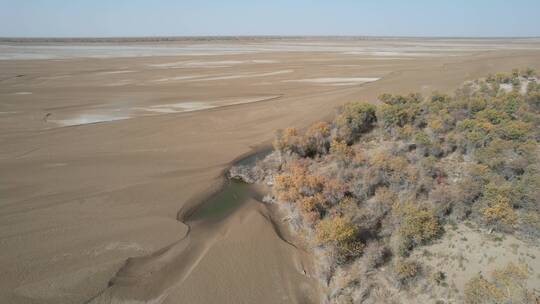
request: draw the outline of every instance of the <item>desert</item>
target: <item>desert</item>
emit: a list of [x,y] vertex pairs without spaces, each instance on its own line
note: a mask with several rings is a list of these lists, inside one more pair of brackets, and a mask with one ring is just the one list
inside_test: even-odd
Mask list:
[[[203,39],[104,39],[92,40],[0,39],[0,267],[0,303],[320,303],[321,286],[314,277],[313,253],[298,243],[277,209],[262,202],[267,188],[246,190],[226,177],[232,165],[271,148],[276,130],[291,126],[303,131],[315,122],[331,120],[340,107],[353,100],[377,104],[382,93],[405,94],[416,92],[429,97],[434,91],[451,94],[463,83],[501,72],[529,68],[540,71],[540,38],[451,38],[237,37],[233,38],[216,37]],[[538,297],[538,247],[519,246],[519,251],[534,269],[532,287]],[[503,251],[493,259],[502,264],[518,241],[511,236],[502,241]],[[455,239],[466,233],[471,246],[482,241],[472,228],[460,226],[454,230]],[[448,243],[427,245],[430,252],[453,256],[464,249],[447,250]],[[459,273],[453,279],[457,289],[464,289]],[[495,252],[501,248],[487,244],[483,250]],[[476,260],[469,256],[467,261],[472,267]],[[218,207],[224,200],[233,206]]]

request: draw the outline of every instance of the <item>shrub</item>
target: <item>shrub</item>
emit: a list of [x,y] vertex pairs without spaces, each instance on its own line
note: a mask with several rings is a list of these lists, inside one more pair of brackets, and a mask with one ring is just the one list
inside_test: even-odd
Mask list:
[[487,120],[488,121],[492,124],[496,125],[500,123],[509,119],[509,117],[507,113],[490,108],[481,111],[477,113],[476,117]]
[[366,103],[358,102],[354,102],[345,105],[341,110],[335,121],[339,137],[349,143],[351,143],[358,139],[361,134],[371,130],[374,126],[377,120],[374,106]]
[[481,276],[477,276],[469,281],[465,286],[465,303],[470,304],[479,304],[496,303],[500,303],[504,296],[501,290],[499,290],[495,284],[491,283],[485,279]]
[[511,79],[512,79],[511,76],[503,73],[499,73],[495,74],[495,81],[500,84],[501,83],[510,83]]
[[337,244],[338,254],[338,258],[340,262],[345,262],[351,259],[353,259],[362,255],[364,250],[365,246],[363,242],[356,240],[351,241],[341,242]]
[[333,243],[342,244],[349,243],[356,240],[358,232],[357,227],[347,218],[340,216],[330,218],[326,218],[320,221],[316,228],[316,233],[319,244],[328,244]]
[[479,97],[475,97],[477,98],[474,98],[469,101],[468,108],[471,113],[475,113],[481,111],[485,109],[487,105],[487,102],[485,98]]
[[275,139],[273,143],[274,149],[281,152],[293,152],[298,153],[300,145],[300,138],[298,132],[295,128],[287,128],[284,130],[279,130],[276,132]]
[[532,126],[528,123],[521,121],[511,121],[501,125],[498,131],[500,137],[507,140],[525,140],[530,133]]
[[393,128],[399,127],[403,127],[407,124],[413,123],[418,113],[418,109],[416,107],[400,104],[394,105],[383,105],[379,107],[378,112],[378,116],[382,123],[383,128],[387,131],[392,131]]
[[466,283],[465,288],[465,303],[470,304],[505,303],[528,303],[532,304],[536,302],[534,294],[526,289],[526,280],[529,275],[526,265],[517,265],[510,263],[503,268],[493,271],[491,282],[481,276],[475,277]]
[[381,266],[385,263],[388,258],[389,258],[390,254],[388,250],[382,243],[376,242],[369,242],[364,250],[364,254],[368,270],[372,270]]
[[312,125],[306,132],[302,140],[302,148],[301,155],[306,156],[313,157],[311,156],[326,154],[328,151],[330,146],[330,142],[329,138],[330,134],[330,125],[325,122],[319,122]]
[[364,178],[364,182],[366,193],[369,196],[373,195],[376,188],[380,186],[392,186],[398,188],[404,185],[415,181],[414,172],[410,167],[406,158],[402,156],[394,156],[385,151],[376,151],[368,161],[369,166]]
[[520,75],[524,77],[531,77],[535,75],[535,70],[531,68],[528,68],[520,70]]
[[398,216],[402,217],[399,232],[403,237],[413,242],[413,244],[422,244],[434,238],[441,232],[441,228],[439,224],[438,220],[433,211],[421,208],[412,203],[408,203],[403,206],[398,206]]
[[397,200],[397,196],[395,192],[391,191],[388,187],[379,187],[375,192],[373,199],[376,204],[376,207],[380,213],[387,213],[391,210],[392,206],[396,201]]
[[[526,98],[526,102],[529,104],[531,108],[537,111],[540,111],[540,92],[533,92],[531,91]],[[528,88],[532,87],[530,84]]]
[[354,153],[353,149],[349,146],[347,144],[345,141],[340,141],[334,140],[331,144],[330,148],[330,152],[337,157],[338,160],[343,163],[347,163],[354,157]]
[[497,195],[492,202],[490,202],[488,207],[483,210],[483,215],[487,223],[499,229],[507,227],[511,228],[511,227],[515,225],[517,221],[517,217],[515,212],[510,204],[510,199],[507,197],[501,195]]
[[304,197],[298,200],[298,204],[301,210],[305,213],[315,211],[319,213],[323,211],[327,206],[327,204],[322,195],[323,194],[317,193],[316,195],[312,196]]
[[292,202],[300,198],[300,194],[295,184],[294,178],[287,174],[280,174],[274,177],[274,189],[277,194],[278,200],[284,202]]
[[438,117],[431,118],[433,119],[428,120],[428,126],[431,130],[432,131],[436,133],[443,133],[441,132],[445,131],[445,124],[442,118]]
[[391,105],[405,104],[420,103],[423,99],[420,93],[411,93],[410,94],[406,96],[398,95],[394,95],[386,93],[383,93],[377,98],[381,101],[386,104]]
[[441,103],[444,105],[442,106],[447,106],[451,101],[452,100],[450,96],[446,94],[445,94],[435,91],[432,95],[430,99],[430,102],[433,103]]
[[409,283],[416,278],[420,271],[420,266],[416,261],[410,260],[403,260],[399,259],[401,260],[397,260],[394,266],[394,272],[400,286]]

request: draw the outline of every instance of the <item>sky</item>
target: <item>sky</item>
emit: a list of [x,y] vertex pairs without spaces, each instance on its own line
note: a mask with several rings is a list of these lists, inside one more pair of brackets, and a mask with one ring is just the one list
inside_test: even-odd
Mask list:
[[387,0],[269,0],[263,1],[253,0],[45,0],[0,0],[0,37],[113,37],[136,36],[229,36],[252,35],[334,35],[357,36],[418,36],[469,37],[540,36],[540,0]]

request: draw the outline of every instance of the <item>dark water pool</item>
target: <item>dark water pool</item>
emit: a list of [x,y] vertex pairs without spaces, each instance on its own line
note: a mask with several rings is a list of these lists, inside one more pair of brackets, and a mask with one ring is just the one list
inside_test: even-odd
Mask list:
[[250,188],[250,185],[240,181],[234,180],[230,180],[223,189],[201,205],[189,218],[189,220],[197,221],[198,220],[218,220],[224,218],[242,205],[253,192]]

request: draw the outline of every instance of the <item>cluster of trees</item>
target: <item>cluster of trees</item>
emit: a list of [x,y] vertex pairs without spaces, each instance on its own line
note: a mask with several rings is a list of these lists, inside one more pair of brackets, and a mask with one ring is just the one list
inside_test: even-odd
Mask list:
[[[312,242],[313,246],[324,250],[330,261],[327,282],[332,282],[332,273],[352,263],[366,263],[365,273],[386,263],[392,263],[396,283],[403,285],[421,271],[420,264],[407,258],[412,249],[427,243],[443,234],[443,224],[449,221],[472,220],[485,227],[535,238],[540,237],[540,162],[540,85],[536,83],[533,70],[529,70],[500,74],[465,84],[452,96],[436,92],[426,99],[417,93],[404,96],[383,94],[378,105],[356,102],[345,105],[331,123],[318,122],[302,133],[291,127],[277,133],[274,145],[282,163],[275,176],[273,190],[277,201],[290,207],[295,217],[295,226]],[[514,87],[510,91],[500,88],[510,82]],[[340,284],[342,293],[352,290]],[[334,290],[333,296],[341,294]],[[358,284],[354,279],[350,284]]]

